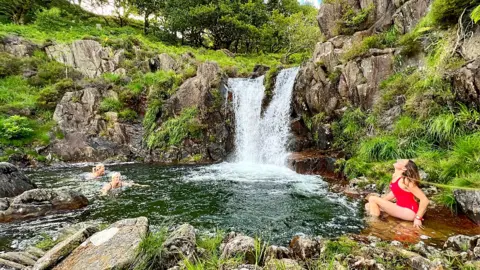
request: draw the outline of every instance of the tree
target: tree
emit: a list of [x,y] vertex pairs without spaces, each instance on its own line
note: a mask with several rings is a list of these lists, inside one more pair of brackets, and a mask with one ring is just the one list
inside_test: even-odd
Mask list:
[[[136,8],[138,13],[144,17],[144,33],[147,35],[150,27],[150,22],[149,20],[151,15],[156,14],[158,14],[165,6],[165,2],[168,0],[129,0],[130,3]],[[178,1],[181,2],[183,1]]]
[[27,15],[28,14],[33,11],[35,5],[37,4],[35,0],[0,0],[0,15],[6,16],[11,21],[16,24],[25,24]]
[[127,22],[129,17],[132,13],[134,9],[134,7],[131,2],[130,0],[113,0],[114,13],[117,18],[118,18],[120,27],[121,27],[125,26]]

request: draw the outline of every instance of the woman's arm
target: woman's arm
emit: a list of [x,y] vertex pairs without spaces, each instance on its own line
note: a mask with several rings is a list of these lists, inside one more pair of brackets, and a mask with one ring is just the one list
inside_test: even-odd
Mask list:
[[[419,208],[416,214],[420,219],[423,218],[424,215],[427,209],[428,203],[429,205],[429,201],[428,199],[421,189],[417,186],[413,184],[409,184],[411,185],[407,186],[408,190],[413,193],[414,196],[420,200],[419,207]],[[417,227],[422,228],[422,220],[420,220],[415,217],[414,222],[414,227]]]
[[111,188],[111,184],[107,183],[109,184],[106,184],[102,187],[101,192],[102,195],[106,195],[110,190]]
[[390,191],[390,192],[383,196],[382,198],[386,200],[391,201],[394,199],[395,199],[395,197],[393,193],[393,192]]

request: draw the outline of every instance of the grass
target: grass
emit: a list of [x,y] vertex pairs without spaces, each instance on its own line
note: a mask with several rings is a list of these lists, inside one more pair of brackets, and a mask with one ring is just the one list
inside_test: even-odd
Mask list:
[[47,251],[54,247],[58,242],[59,244],[59,240],[54,240],[50,235],[43,233],[41,235],[43,239],[35,244],[35,248],[36,247],[44,251]]
[[166,240],[168,235],[166,227],[162,227],[159,231],[155,232],[150,232],[144,237],[140,243],[136,252],[136,258],[130,269],[139,270],[146,270],[161,269],[162,263],[163,245]]

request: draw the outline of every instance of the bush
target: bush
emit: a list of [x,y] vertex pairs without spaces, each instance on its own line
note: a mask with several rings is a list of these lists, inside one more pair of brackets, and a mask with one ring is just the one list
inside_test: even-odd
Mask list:
[[49,31],[56,31],[70,27],[73,23],[68,20],[64,18],[66,18],[62,12],[59,8],[51,8],[37,12],[36,17],[35,24],[42,29]]
[[3,139],[10,140],[17,140],[32,137],[34,133],[31,122],[28,118],[19,116],[18,115],[14,115],[0,122],[0,131],[1,131],[0,135]]
[[66,92],[74,90],[74,83],[72,79],[63,79],[56,83],[55,85],[46,87],[41,90],[37,99],[37,105],[41,108],[49,110],[54,110],[57,104],[61,99]]
[[7,53],[0,53],[0,78],[7,77],[7,76],[16,75],[20,73],[21,63],[20,59],[17,58]]
[[75,78],[78,76],[78,72],[74,71],[72,68],[64,66],[64,65],[55,61],[46,61],[38,64],[37,69],[37,74],[33,76],[28,79],[29,84],[36,86],[44,86],[55,83],[62,79],[71,78]]
[[112,112],[118,112],[123,106],[123,105],[118,99],[114,98],[104,98],[100,104],[100,111],[105,112],[111,111]]
[[469,8],[467,7],[472,7],[476,0],[434,0],[431,7],[431,10],[428,16],[431,16],[432,22],[438,25],[444,25],[453,24],[457,23],[458,19],[462,13],[464,9]]
[[122,110],[118,115],[120,120],[127,121],[132,121],[136,120],[138,116],[136,112],[134,110],[130,109],[124,109],[126,110]]
[[448,159],[443,162],[443,167],[442,176],[445,180],[454,177],[462,177],[466,176],[471,173],[476,172],[480,169],[480,132],[478,132],[473,134],[457,138],[455,144],[453,150],[448,157]]
[[457,117],[452,113],[445,113],[437,116],[433,118],[431,118],[428,124],[428,134],[432,140],[441,144],[447,145],[451,142],[457,137],[464,134],[464,127],[459,122]]

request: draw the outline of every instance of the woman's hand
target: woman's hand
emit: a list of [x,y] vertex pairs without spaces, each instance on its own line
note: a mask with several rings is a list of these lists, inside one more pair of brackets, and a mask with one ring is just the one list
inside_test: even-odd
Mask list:
[[422,224],[422,221],[418,219],[415,218],[414,223],[413,221],[413,225],[416,229],[417,228],[423,229],[424,228]]

